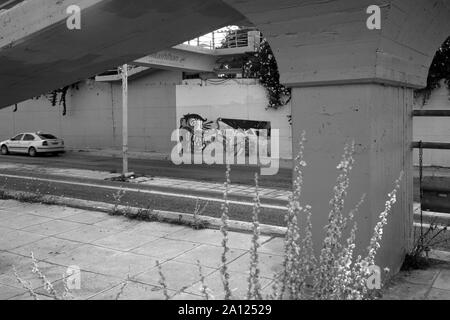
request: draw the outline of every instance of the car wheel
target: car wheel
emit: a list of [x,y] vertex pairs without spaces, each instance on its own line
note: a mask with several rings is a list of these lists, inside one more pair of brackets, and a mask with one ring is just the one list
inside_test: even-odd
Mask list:
[[1,154],[3,155],[7,155],[9,152],[7,146],[3,145],[1,148]]
[[28,152],[29,156],[31,157],[35,157],[37,153],[35,148],[33,147],[31,147]]

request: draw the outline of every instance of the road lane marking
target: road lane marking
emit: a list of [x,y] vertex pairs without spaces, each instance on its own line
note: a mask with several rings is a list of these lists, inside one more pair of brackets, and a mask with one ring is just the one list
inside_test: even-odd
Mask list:
[[[0,172],[0,177],[21,179],[26,180],[37,181],[66,184],[88,187],[100,188],[114,190],[122,190],[132,192],[136,192],[157,195],[191,199],[195,200],[197,199],[206,201],[219,202],[223,203],[225,200],[212,197],[200,196],[195,196],[187,194],[179,193],[174,193],[161,191],[141,189],[132,188],[124,187],[118,187],[106,185],[100,185],[96,184],[62,180],[32,177],[16,175],[2,174]],[[280,210],[287,210],[287,207],[267,204],[261,204],[259,207],[264,208]],[[253,202],[240,201],[234,200],[228,200],[228,203],[233,204],[248,206],[254,206]]]

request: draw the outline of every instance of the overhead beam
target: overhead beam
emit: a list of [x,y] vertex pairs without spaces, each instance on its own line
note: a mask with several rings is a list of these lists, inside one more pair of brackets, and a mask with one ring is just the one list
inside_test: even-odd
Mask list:
[[[157,52],[227,25],[238,23],[244,20],[244,16],[219,0],[171,0],[159,1],[137,0],[132,1],[114,0],[33,0],[26,1],[0,14],[0,108],[9,106],[41,94],[79,81],[140,58],[150,53]],[[65,10],[71,5],[79,5],[81,9],[81,30],[68,30],[66,22],[69,16]]]

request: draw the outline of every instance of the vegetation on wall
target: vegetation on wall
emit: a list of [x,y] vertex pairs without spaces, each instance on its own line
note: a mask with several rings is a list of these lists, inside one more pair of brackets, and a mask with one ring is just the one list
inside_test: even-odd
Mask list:
[[56,106],[58,102],[58,104],[63,106],[63,111],[62,115],[65,116],[67,112],[66,100],[66,96],[70,86],[65,86],[65,87],[58,89],[54,90],[46,95],[46,96],[53,106]]
[[436,54],[431,65],[427,81],[427,87],[423,89],[416,91],[416,97],[422,97],[423,101],[424,105],[430,97],[432,91],[440,87],[441,86],[441,82],[443,79],[448,89],[450,89],[450,36],[439,49]]
[[[221,69],[231,69],[242,68],[242,76],[245,78],[256,78],[266,89],[269,102],[267,107],[273,109],[277,109],[286,105],[291,100],[291,89],[280,84],[280,76],[275,56],[267,40],[263,38],[258,51],[244,56],[227,58],[219,64]],[[229,48],[231,44],[235,43],[238,36],[243,33],[247,34],[248,29],[240,27],[239,29],[230,29],[225,37],[222,41],[220,48]],[[236,76],[231,74],[222,74],[221,78],[231,78]]]
[[259,51],[256,52],[250,56],[244,66],[244,75],[248,77],[253,77],[259,79],[260,83],[266,88],[269,101],[268,108],[277,109],[287,104],[291,99],[291,89],[286,87],[280,83],[280,76],[276,60],[272,50],[267,40],[263,39],[260,45]]
[[[53,107],[57,106],[57,105],[61,106],[62,105],[63,106],[63,110],[62,114],[64,117],[67,113],[67,108],[66,99],[69,89],[79,89],[78,84],[79,86],[79,82],[77,82],[70,85],[60,88],[39,96],[34,97],[34,99],[38,99],[41,97],[46,97],[50,102]],[[17,110],[17,105],[14,110],[15,113]]]

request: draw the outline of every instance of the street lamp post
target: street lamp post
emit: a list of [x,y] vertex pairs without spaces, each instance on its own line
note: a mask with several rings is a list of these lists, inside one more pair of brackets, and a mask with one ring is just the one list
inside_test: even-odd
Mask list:
[[128,173],[128,65],[124,64],[121,69],[122,81],[122,148],[123,164],[122,173],[123,177],[127,177]]

